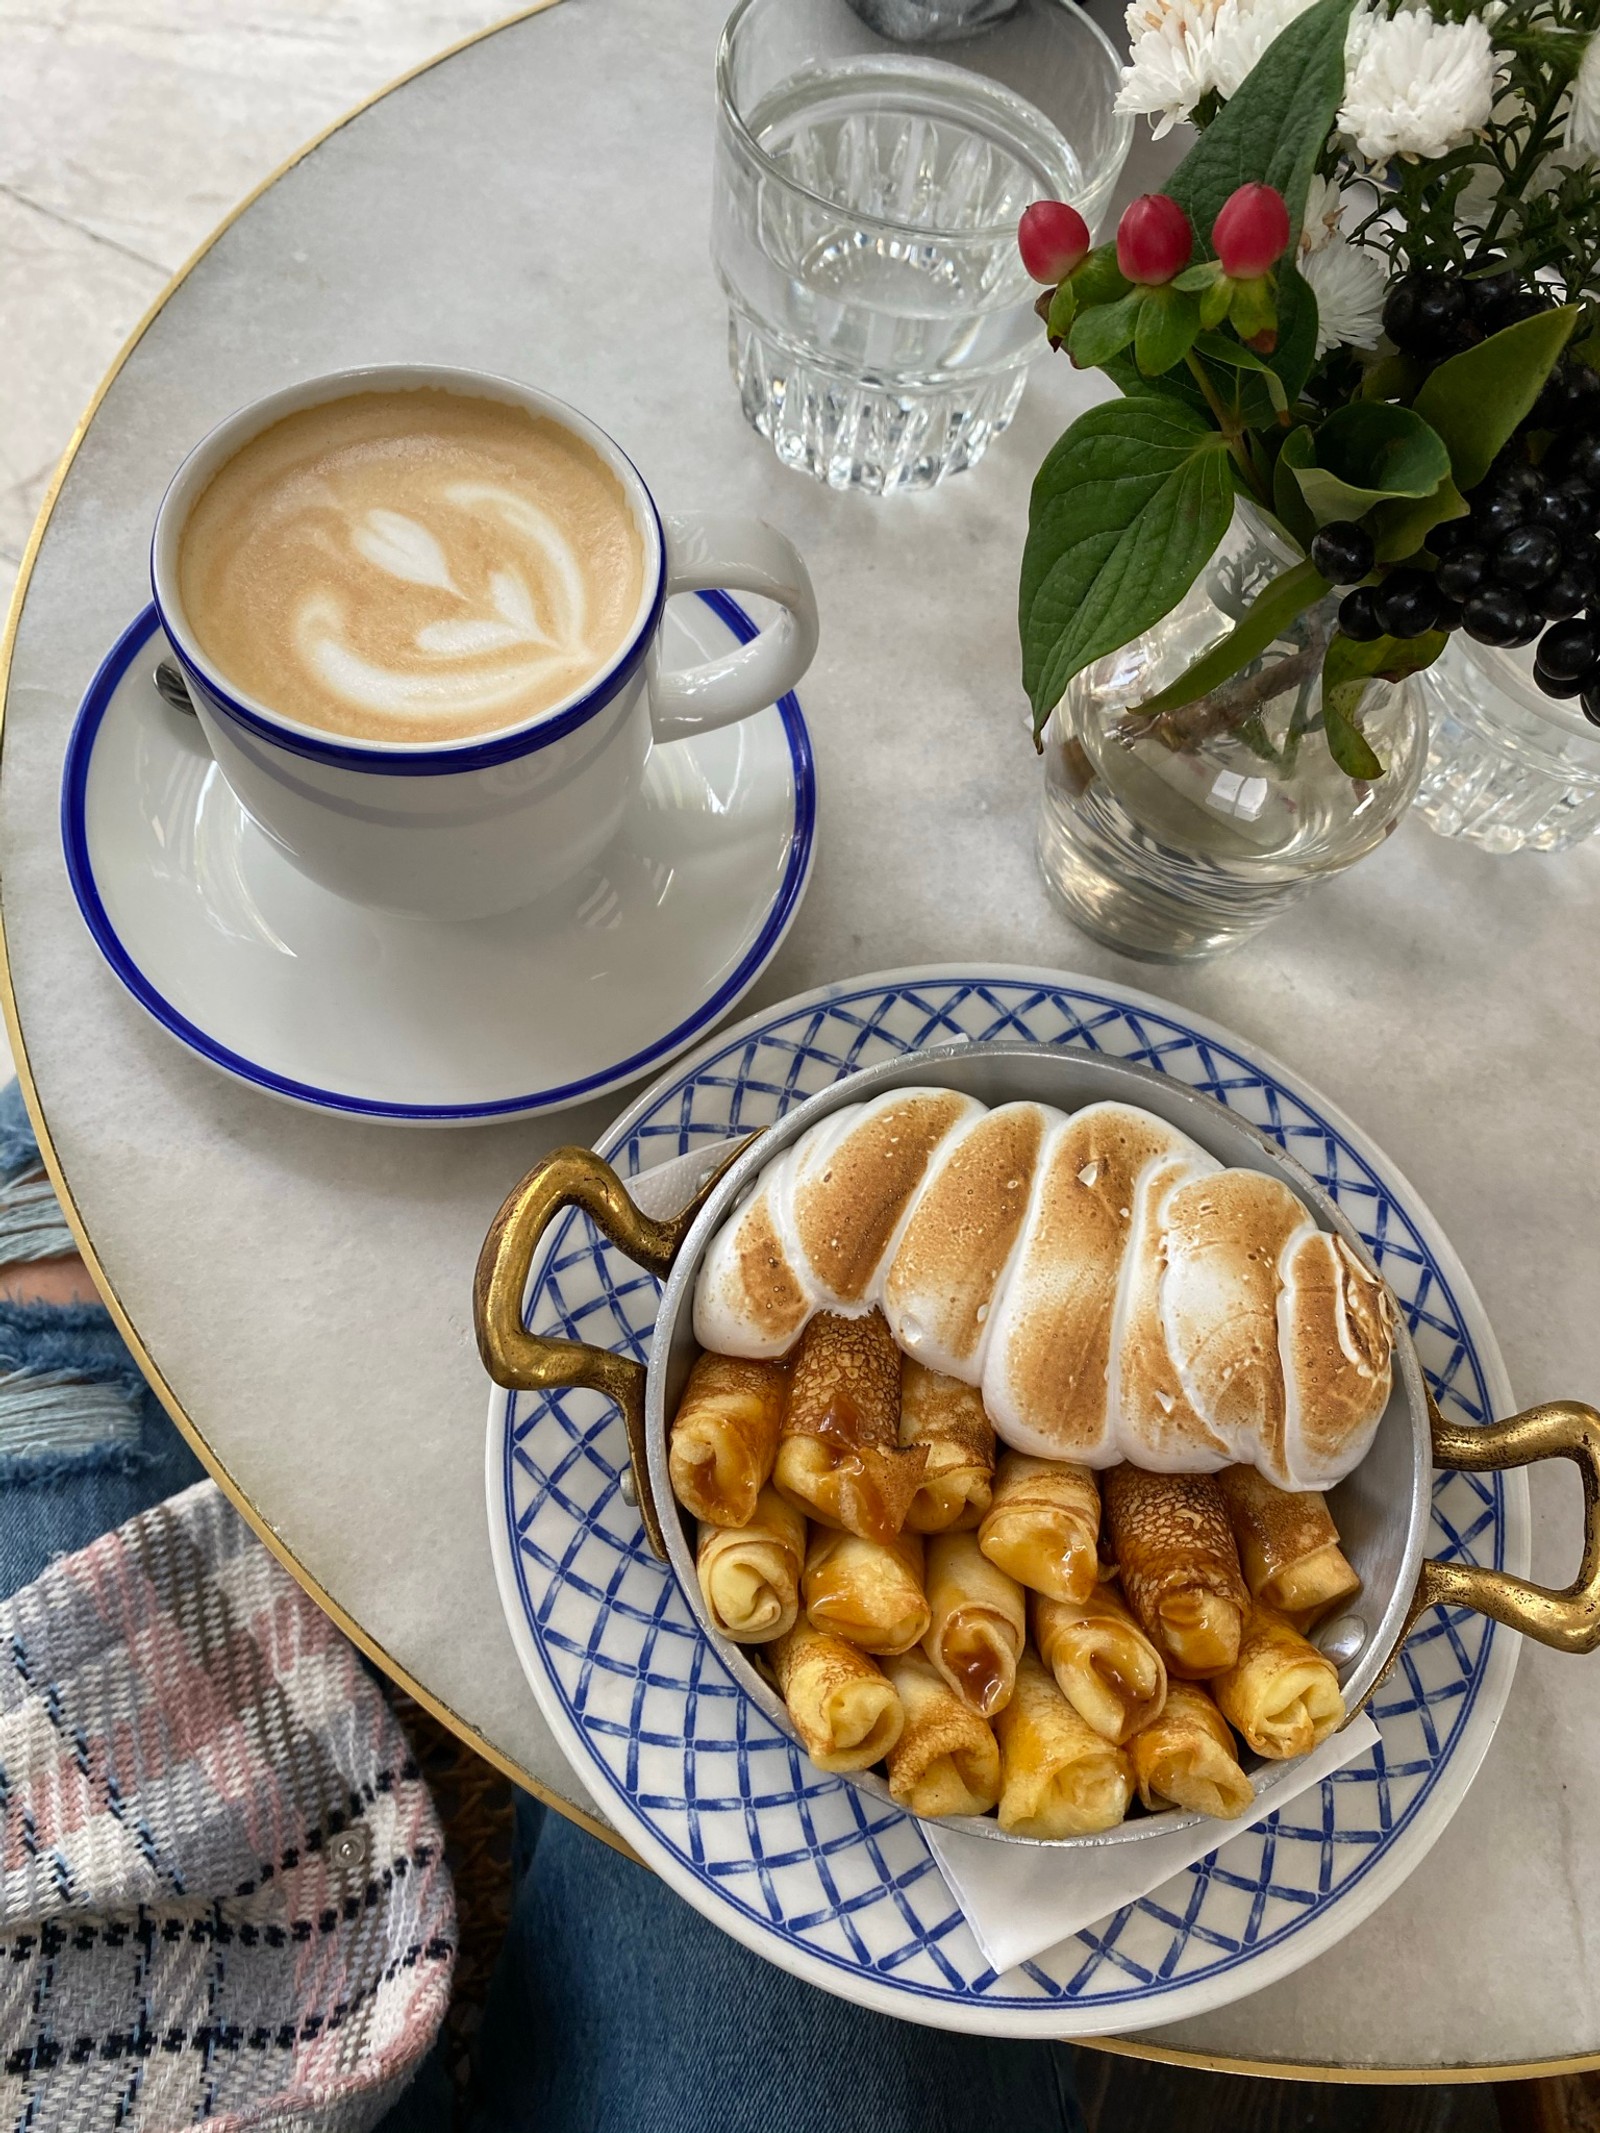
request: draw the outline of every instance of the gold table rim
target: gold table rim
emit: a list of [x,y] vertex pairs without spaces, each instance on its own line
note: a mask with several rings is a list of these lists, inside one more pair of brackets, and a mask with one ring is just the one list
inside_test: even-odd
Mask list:
[[[298,1584],[375,1665],[509,1780],[629,1858],[638,1856],[613,1829],[540,1783],[409,1671],[349,1614],[304,1565],[227,1469],[182,1405],[132,1321],[103,1266],[65,1175],[30,1066],[11,978],[3,890],[0,884],[0,1005],[18,1077],[49,1177],[89,1274],[121,1336],[173,1422],[230,1502]],[[188,276],[236,222],[285,175],[367,110],[461,52],[560,4],[560,0],[530,0],[530,4],[457,40],[391,79],[302,143],[237,202],[172,274],[123,342],[76,424],[46,489],[19,566],[0,645],[0,761],[13,653],[32,571],[63,485],[106,395],[144,335]],[[1085,2048],[1197,2070],[1261,2078],[1381,2086],[1471,2084],[1540,2078],[1600,2069],[1600,2050],[1549,2059],[1476,2064],[1348,2067],[1329,2062],[1241,2058],[1152,2044],[1139,2036],[1073,2040]]]

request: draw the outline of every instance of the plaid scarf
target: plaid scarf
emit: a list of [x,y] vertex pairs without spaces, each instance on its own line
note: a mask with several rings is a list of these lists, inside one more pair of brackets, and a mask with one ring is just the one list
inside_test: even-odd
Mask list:
[[440,2027],[450,1993],[456,1916],[436,1812],[398,1724],[354,1650],[247,1530],[212,1482],[202,1482],[66,1558],[0,1606],[0,2125],[41,2133],[160,2132],[182,2127],[357,2133],[376,2124],[404,2088]]

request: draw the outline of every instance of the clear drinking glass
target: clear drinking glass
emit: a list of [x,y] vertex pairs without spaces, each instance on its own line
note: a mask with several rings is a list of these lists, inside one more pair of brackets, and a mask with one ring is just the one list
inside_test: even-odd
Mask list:
[[975,462],[1016,411],[1029,362],[1047,346],[1015,244],[1018,215],[1036,198],[1067,198],[1097,227],[1127,156],[1132,121],[1112,111],[1120,71],[1114,48],[1072,0],[740,0],[719,46],[713,257],[730,306],[730,360],[746,416],[785,461],[834,487],[882,492],[926,488]]
[[1533,679],[1531,650],[1510,651],[1478,645],[1458,631],[1439,660],[1418,679],[1429,708],[1430,746],[1416,805],[1431,827],[1442,835],[1463,837],[1494,853],[1565,850],[1600,830],[1600,732],[1573,702],[1551,700]]

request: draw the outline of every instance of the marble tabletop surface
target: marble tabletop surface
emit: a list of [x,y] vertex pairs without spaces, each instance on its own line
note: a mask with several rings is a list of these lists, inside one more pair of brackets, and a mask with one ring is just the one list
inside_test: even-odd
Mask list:
[[[1152,975],[1079,937],[1044,899],[1031,854],[1039,769],[1020,725],[1013,592],[1027,486],[1043,451],[1092,388],[1061,364],[1036,374],[1018,420],[978,471],[927,497],[888,503],[832,494],[784,471],[742,421],[726,374],[724,316],[706,252],[714,38],[725,0],[564,0],[423,74],[334,134],[242,215],[175,290],[107,392],[50,517],[18,622],[0,758],[0,871],[20,1030],[43,1119],[106,1279],[177,1402],[263,1521],[368,1638],[542,1789],[584,1804],[523,1686],[489,1570],[481,1476],[485,1391],[469,1324],[469,1277],[484,1228],[508,1185],[550,1144],[597,1135],[621,1098],[539,1122],[469,1132],[405,1133],[294,1111],[214,1075],[145,1020],[100,962],[72,906],[56,831],[56,784],[73,709],[102,652],[145,598],[144,541],[164,480],[188,444],[229,408],[292,377],[370,359],[422,358],[522,373],[581,403],[629,446],[662,501],[761,511],[809,556],[823,613],[823,648],[805,688],[823,802],[819,863],[804,913],[750,1005],[875,968],[965,958],[1055,966],[1150,985]],[[1156,987],[1291,1062],[1390,1150],[1449,1231],[1493,1317],[1519,1399],[1600,1391],[1595,1195],[1600,1169],[1600,849],[1497,860],[1413,824],[1235,958],[1157,976]],[[1367,2070],[1488,2066],[1600,2053],[1600,1667],[1528,1649],[1483,1772],[1444,1837],[1399,1893],[1334,1951],[1263,1993],[1144,2041],[1214,2057]],[[1563,1582],[1577,1561],[1578,1486],[1566,1469],[1534,1474],[1535,1575]]]

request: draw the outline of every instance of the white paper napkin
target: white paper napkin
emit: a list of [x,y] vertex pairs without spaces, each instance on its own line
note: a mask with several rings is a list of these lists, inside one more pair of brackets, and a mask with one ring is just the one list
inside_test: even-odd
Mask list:
[[1012,1845],[922,1825],[933,1855],[984,1956],[997,1973],[1019,1965],[1149,1893],[1209,1853],[1225,1860],[1230,1842],[1216,1840],[1224,1827],[1233,1838],[1293,1801],[1309,1787],[1366,1755],[1380,1735],[1364,1712],[1305,1757],[1286,1767],[1278,1782],[1237,1825],[1216,1823],[1127,1843],[1053,1854],[1036,1846]]

